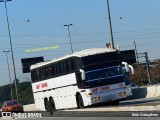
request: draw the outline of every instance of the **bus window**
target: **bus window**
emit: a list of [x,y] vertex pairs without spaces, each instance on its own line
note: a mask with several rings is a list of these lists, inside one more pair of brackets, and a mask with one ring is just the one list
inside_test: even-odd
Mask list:
[[52,68],[50,64],[47,68],[48,73],[48,77],[51,78],[52,76]]
[[62,65],[62,75],[66,74],[67,73],[65,65],[65,60],[63,60]]
[[44,77],[46,78],[50,77],[48,75],[48,66],[45,66],[44,71]]
[[64,66],[65,72],[66,74],[70,72],[69,70],[69,66],[68,61],[67,59],[64,63],[65,63]]
[[75,64],[74,59],[69,59],[68,63],[69,61],[69,71],[74,71],[75,69]]
[[39,77],[38,75],[40,82],[42,79],[43,81],[45,77],[44,74],[44,67],[41,67],[39,70]]
[[57,64],[52,64],[52,72],[53,76],[58,76],[59,74],[58,64],[56,63]]
[[38,72],[37,74],[38,70],[32,70],[31,73],[32,82],[37,82],[38,80]]
[[44,75],[45,79],[53,77],[52,76],[52,70],[51,65],[47,65],[49,66],[45,66],[44,71]]
[[71,70],[71,64],[70,60],[67,60],[68,68],[69,73]]
[[77,69],[81,69],[82,68],[81,59],[76,58],[75,60],[76,68]]
[[62,75],[63,69],[63,67],[62,62],[60,62],[58,63],[59,75]]
[[62,75],[66,74],[65,61],[62,61],[61,64],[62,71]]
[[53,64],[51,64],[52,74],[53,78],[55,75],[55,65]]

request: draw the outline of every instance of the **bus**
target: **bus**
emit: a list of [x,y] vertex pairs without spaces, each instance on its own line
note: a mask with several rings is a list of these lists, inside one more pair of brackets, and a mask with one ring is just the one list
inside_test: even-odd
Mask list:
[[57,110],[71,108],[76,108],[80,109],[94,104],[106,102],[111,102],[112,105],[119,105],[119,101],[123,99],[127,98],[126,91],[126,87],[122,70],[122,61],[120,52],[114,49],[102,48],[91,48],[93,49],[88,49],[73,53],[60,58],[55,59],[48,61],[35,64],[30,67],[31,72],[32,86],[35,103],[37,110],[47,111],[53,114]]

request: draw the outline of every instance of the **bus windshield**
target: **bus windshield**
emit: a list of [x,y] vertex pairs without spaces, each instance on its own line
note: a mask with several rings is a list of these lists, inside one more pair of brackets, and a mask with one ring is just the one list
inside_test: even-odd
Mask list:
[[86,74],[86,86],[90,87],[94,87],[106,85],[114,84],[122,82],[124,82],[123,78],[122,73],[121,67],[117,66],[112,66],[114,67],[103,68],[90,71],[87,71]]
[[121,62],[121,58],[118,52],[112,52],[110,53],[105,53],[99,54],[88,56],[82,58],[83,68],[86,74],[86,77],[85,86],[91,88],[89,87],[94,87],[113,84],[124,82],[124,79],[122,73]]

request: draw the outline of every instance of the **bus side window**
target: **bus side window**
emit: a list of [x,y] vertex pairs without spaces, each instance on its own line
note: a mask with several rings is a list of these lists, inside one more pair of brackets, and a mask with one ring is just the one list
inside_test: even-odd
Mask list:
[[35,80],[35,70],[32,70],[31,73],[31,77],[33,83]]
[[67,60],[68,67],[68,71],[71,72],[71,65],[69,64],[71,64],[70,61],[71,60]]
[[53,76],[52,73],[52,68],[50,64],[47,69],[48,73],[48,77],[51,78]]
[[52,74],[53,78],[55,75],[55,65],[53,64],[51,64]]
[[73,61],[71,63],[72,67],[72,71],[75,71],[75,65],[76,67],[75,63],[75,59],[72,58],[71,60]]
[[61,74],[64,75],[68,73],[69,73],[69,69],[68,65],[67,60],[64,60],[60,63],[62,72]]
[[82,68],[81,59],[76,58],[75,61],[76,66],[76,70],[81,69]]
[[73,59],[69,59],[69,71],[71,72],[75,70],[75,63]]
[[57,75],[62,75],[62,62],[59,62],[58,65],[59,74]]
[[54,64],[52,68],[55,68],[53,69],[54,73],[54,76],[58,76],[59,74],[59,69],[57,68],[59,68],[57,63],[55,64]]
[[45,76],[44,78],[44,67],[41,67],[39,70],[39,81],[44,80]]
[[47,65],[49,66],[45,66],[44,71],[44,75],[45,79],[53,77],[52,76],[52,70],[51,65]]
[[30,72],[32,73],[31,74],[32,82],[34,82],[38,81],[38,72],[37,74],[38,70],[34,70]]
[[44,76],[46,80],[49,76],[48,75],[48,66],[45,66],[44,69]]
[[70,72],[69,69],[69,67],[68,60],[66,60],[64,65],[65,71],[66,74]]
[[63,60],[61,63],[61,71],[62,69],[61,75],[64,75],[65,73],[65,62]]

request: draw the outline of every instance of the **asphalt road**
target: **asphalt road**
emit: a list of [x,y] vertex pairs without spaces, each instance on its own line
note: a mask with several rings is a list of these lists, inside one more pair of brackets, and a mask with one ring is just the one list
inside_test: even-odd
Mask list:
[[[158,119],[160,119],[160,110],[158,111],[140,112],[133,111],[131,112],[113,112],[115,111],[109,112],[105,111],[101,112],[76,112],[61,111],[57,111],[54,116],[50,116],[48,112],[38,112],[42,114],[42,118],[14,118],[16,119],[20,119],[31,120],[29,119],[38,120],[53,120],[55,119],[60,120],[65,118],[65,120],[71,120],[76,118],[76,120],[83,119],[88,120],[92,119],[93,120],[97,120],[96,117],[98,117],[98,120],[106,120],[106,117],[111,117],[113,119],[114,116],[117,120],[117,118],[122,117],[126,118],[129,117],[135,118],[140,117],[138,116],[131,115],[135,113],[135,115],[138,113],[138,114],[142,113],[149,114],[156,114],[158,115],[156,116],[152,116],[155,118],[153,120],[157,118],[157,116],[158,116]],[[155,105],[159,104],[160,106],[160,97],[156,97],[158,98],[147,98],[131,100],[121,101],[119,106],[123,107],[134,106],[142,106],[151,105]],[[111,106],[104,104],[97,104],[99,105],[95,105],[88,108],[91,108],[96,109],[100,108],[104,108],[111,107]],[[93,119],[90,117],[94,117]],[[74,108],[73,110],[74,111]],[[75,110],[76,111],[76,108]]]
[[[139,120],[143,119],[148,120],[159,120],[160,118],[160,112],[105,112],[101,113],[87,113],[83,114],[79,113],[77,114],[73,114],[72,117],[69,115],[67,115],[64,113],[60,115],[50,116],[47,117],[47,116],[39,118],[14,118],[14,120],[65,120],[63,119],[68,120],[118,120],[116,119],[121,120],[129,120],[127,119],[134,120]],[[138,117],[135,115],[139,114],[139,116]],[[2,120],[4,120],[3,117]],[[151,116],[148,115],[153,115]],[[119,117],[120,116],[122,117]]]

